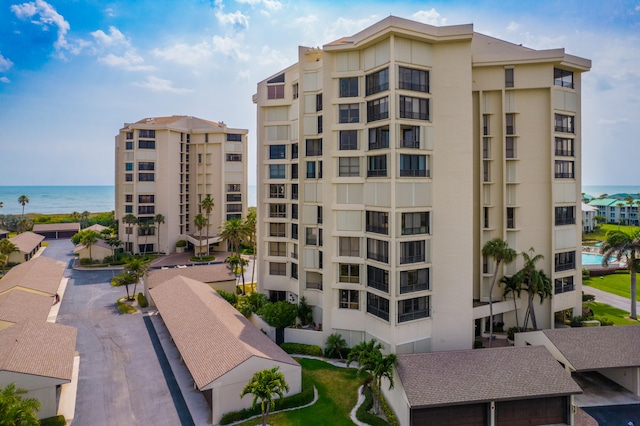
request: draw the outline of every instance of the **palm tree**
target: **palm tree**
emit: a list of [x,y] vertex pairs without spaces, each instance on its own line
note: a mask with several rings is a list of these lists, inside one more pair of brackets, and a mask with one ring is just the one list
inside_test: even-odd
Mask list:
[[280,367],[273,367],[272,369],[268,369],[256,372],[245,386],[240,395],[241,398],[248,394],[253,394],[253,408],[257,405],[258,400],[260,398],[262,414],[262,425],[266,426],[268,415],[272,405],[275,406],[274,395],[278,395],[281,400],[285,393],[290,391],[283,373],[278,371]]
[[41,405],[38,399],[32,398],[23,398],[22,395],[26,394],[27,390],[16,387],[16,383],[10,383],[4,388],[0,388],[0,425],[37,426],[41,424],[36,413],[40,410]]
[[199,240],[199,249],[200,253],[199,254],[201,260],[202,258],[202,238],[201,240],[202,234],[202,229],[208,225],[208,221],[207,218],[200,213],[199,213],[195,216],[194,220],[194,224],[197,229],[198,229],[199,237],[198,242]]
[[8,263],[11,253],[20,251],[14,243],[8,239],[0,239],[0,254],[2,255],[3,263],[3,274],[6,270],[6,267]]
[[135,277],[131,274],[125,271],[124,271],[119,274],[113,277],[111,282],[112,286],[116,287],[124,285],[126,289],[127,296],[127,300],[133,300],[133,296],[130,296],[129,289],[129,285],[135,283],[136,281]]
[[257,213],[256,208],[251,207],[249,210],[248,216],[245,220],[245,227],[246,227],[249,239],[249,243],[251,246],[253,253],[253,259],[251,281],[251,285],[253,286],[255,274],[256,257],[257,245]]
[[0,208],[3,208],[3,203],[4,202],[0,201]]
[[601,247],[601,252],[603,256],[602,265],[606,267],[609,263],[609,259],[613,257],[619,262],[625,257],[630,274],[630,297],[631,303],[630,318],[637,320],[636,303],[637,294],[636,281],[636,271],[640,262],[640,230],[627,232],[616,230],[607,231],[606,238]]
[[211,212],[213,209],[214,205],[214,201],[211,197],[207,196],[201,203],[200,205],[201,209],[205,211],[207,220],[206,232],[207,246],[207,256],[209,256],[209,232],[210,216]]
[[520,331],[519,323],[517,305],[517,299],[520,298],[522,288],[521,283],[515,276],[509,277],[504,276],[500,281],[505,285],[504,289],[503,296],[506,299],[509,294],[512,294],[514,305],[514,309],[516,324],[516,329]]
[[134,284],[133,297],[135,297],[136,292],[136,288],[140,280],[147,272],[149,268],[149,263],[137,258],[133,258],[126,263],[123,269],[130,274],[135,279]]
[[341,361],[343,359],[342,352],[344,350],[347,348],[347,344],[345,340],[342,335],[336,332],[328,336],[326,340],[325,351],[326,356],[331,357],[337,355]]
[[132,232],[133,225],[135,225],[138,221],[138,219],[133,214],[129,213],[129,214],[125,215],[122,220],[126,225],[126,229],[127,241],[126,248],[130,248],[129,252],[133,255],[133,248],[130,244],[130,236]]
[[88,226],[88,221],[90,214],[90,212],[85,210],[81,214],[81,227],[83,228]]
[[74,222],[79,222],[81,218],[81,214],[79,212],[75,211],[73,213],[72,211],[71,217]]
[[533,247],[529,249],[529,253],[522,252],[525,263],[522,269],[513,276],[522,284],[526,284],[526,288],[528,295],[528,304],[523,329],[527,328],[529,317],[531,320],[534,330],[538,330],[533,303],[534,296],[538,294],[541,304],[547,298],[552,298],[553,291],[550,279],[546,275],[543,270],[536,269],[536,263],[545,257],[540,254],[534,256],[535,249]]
[[153,221],[156,225],[157,235],[157,240],[158,242],[157,249],[158,255],[160,252],[160,225],[165,223],[165,217],[161,214],[156,214]]
[[382,378],[386,377],[389,381],[389,389],[392,389],[394,385],[393,378],[393,367],[398,359],[394,353],[383,357],[381,350],[383,349],[382,344],[375,339],[362,342],[354,346],[347,357],[347,367],[351,362],[355,361],[359,364],[358,374],[362,375],[367,373],[371,374],[375,389],[373,413],[377,415],[379,408],[379,396],[381,393],[381,386]]
[[482,255],[488,258],[492,258],[495,262],[495,266],[491,286],[490,285],[489,299],[490,315],[489,319],[490,323],[489,338],[489,347],[492,347],[493,331],[493,308],[492,304],[493,294],[493,289],[497,281],[500,265],[503,263],[508,264],[514,261],[517,256],[517,252],[513,249],[509,247],[508,243],[500,238],[495,238],[487,242],[486,242],[482,249]]
[[[236,255],[241,260],[240,251],[240,246],[247,236],[247,229],[241,218],[233,218],[223,223],[219,229],[219,236],[228,242],[232,250],[235,249]],[[246,294],[244,275],[242,272],[243,294]]]
[[141,234],[145,236],[145,242],[143,246],[143,250],[142,252],[143,256],[146,255],[146,249],[148,238],[148,236],[151,231],[152,227],[148,221],[139,222],[138,230],[140,236],[140,234]]
[[89,249],[89,254],[90,262],[93,262],[92,256],[92,252],[91,247],[97,243],[100,236],[101,235],[92,230],[85,230],[82,235],[80,242],[82,244]]
[[19,204],[23,205],[22,206],[22,216],[24,220],[24,209],[26,204],[29,203],[29,199],[28,196],[23,194],[18,199]]

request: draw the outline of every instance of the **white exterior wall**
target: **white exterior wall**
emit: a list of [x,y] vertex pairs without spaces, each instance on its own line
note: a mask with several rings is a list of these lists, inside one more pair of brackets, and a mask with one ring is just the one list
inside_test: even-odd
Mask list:
[[34,398],[40,401],[41,407],[37,414],[39,419],[56,416],[58,411],[56,392],[56,386],[64,383],[68,383],[68,381],[53,378],[36,376],[4,371],[3,370],[0,374],[0,388],[3,388],[12,383],[15,383],[17,388],[26,389],[28,392],[22,397],[27,398]]

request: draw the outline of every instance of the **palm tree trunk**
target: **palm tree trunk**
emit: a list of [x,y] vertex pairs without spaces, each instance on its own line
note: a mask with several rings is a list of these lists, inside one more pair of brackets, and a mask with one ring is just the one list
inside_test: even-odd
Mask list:
[[500,264],[500,261],[497,261],[492,281],[490,288],[489,300],[490,314],[489,318],[490,322],[489,344],[489,348],[493,347],[492,346],[493,334],[493,312],[492,297],[493,289],[497,280],[497,277]]
[[157,249],[157,254],[160,254],[160,224],[158,221],[157,232],[157,242],[158,240]]
[[208,219],[207,217],[206,234],[207,252],[207,258],[209,255],[209,244],[208,240],[209,236],[209,226]]
[[637,292],[636,269],[636,259],[632,257],[630,267],[630,295],[631,301],[630,318],[636,320],[637,320],[637,314],[636,309],[637,301],[636,303],[637,297]]
[[535,311],[533,305],[533,294],[529,293],[529,313],[531,320],[532,326],[534,330],[538,330],[537,325],[537,323],[535,315]]
[[520,329],[519,326],[518,311],[517,306],[516,295],[515,290],[513,293],[514,309],[516,324],[516,328],[519,332]]

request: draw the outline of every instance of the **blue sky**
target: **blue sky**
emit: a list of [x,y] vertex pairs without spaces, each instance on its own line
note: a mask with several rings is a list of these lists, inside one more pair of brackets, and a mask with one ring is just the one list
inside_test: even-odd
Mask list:
[[296,61],[298,45],[319,46],[354,33],[391,14],[435,25],[474,24],[475,31],[537,49],[565,47],[567,53],[591,59],[594,67],[583,78],[583,185],[634,185],[640,183],[637,164],[640,147],[640,1],[621,0],[601,1],[401,1],[185,0],[181,1],[145,0],[38,0],[23,2],[1,0],[0,5],[0,185],[113,185],[114,138],[122,124],[146,117],[185,114],[225,123],[231,127],[250,129],[249,180],[255,183],[255,107],[251,101],[257,82]]

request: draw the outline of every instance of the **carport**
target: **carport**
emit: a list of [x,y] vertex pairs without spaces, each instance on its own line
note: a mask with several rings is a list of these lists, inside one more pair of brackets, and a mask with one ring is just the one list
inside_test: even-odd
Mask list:
[[475,350],[398,355],[395,389],[387,390],[388,386],[383,385],[383,390],[398,416],[400,423],[415,426],[492,425],[514,425],[573,424],[573,395],[581,393],[580,388],[543,346],[529,346],[520,348],[511,347]]
[[49,239],[53,239],[70,238],[74,235],[80,231],[80,223],[57,223],[55,224],[34,224],[33,228],[33,232],[42,236]]

